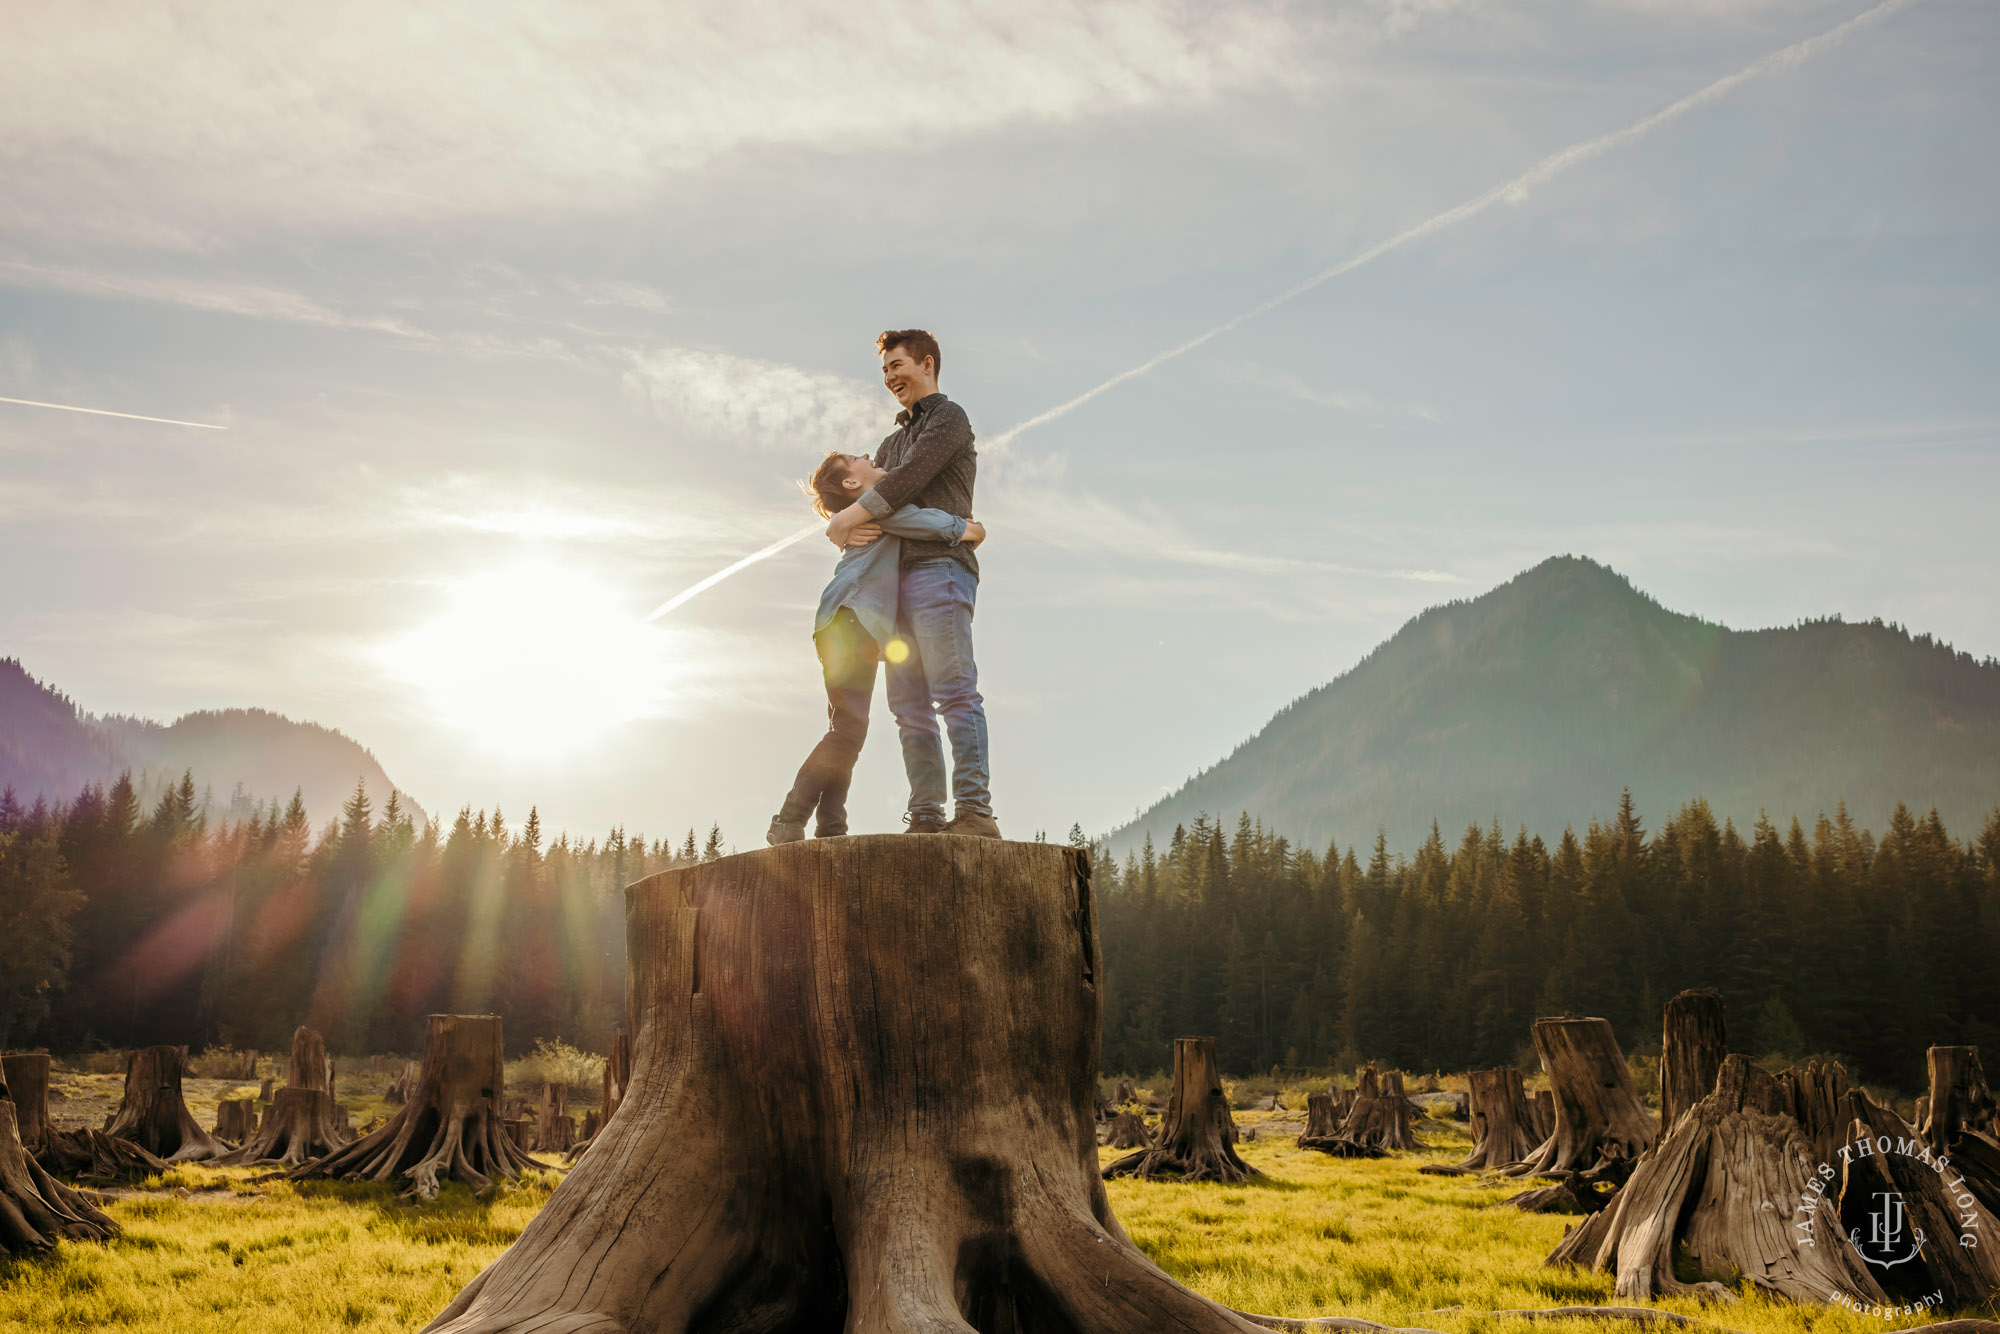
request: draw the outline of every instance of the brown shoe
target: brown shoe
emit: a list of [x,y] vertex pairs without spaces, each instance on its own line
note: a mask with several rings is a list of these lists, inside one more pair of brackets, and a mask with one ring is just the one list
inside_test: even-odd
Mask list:
[[924,813],[915,815],[906,815],[906,828],[904,832],[908,834],[936,834],[947,832],[948,825],[941,815],[930,813]]
[[995,839],[1001,839],[1003,835],[993,816],[989,813],[961,811],[943,828],[945,834]]

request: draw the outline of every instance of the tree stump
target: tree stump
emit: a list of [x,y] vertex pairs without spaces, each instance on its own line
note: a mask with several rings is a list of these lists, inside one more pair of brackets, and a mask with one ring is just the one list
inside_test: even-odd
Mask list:
[[1255,1334],[1257,1327],[1179,1286],[1131,1246],[1110,1210],[1098,1173],[1092,1109],[1098,1052],[1099,968],[1086,853],[1057,845],[943,837],[865,836],[796,842],[664,872],[627,889],[628,1011],[634,1024],[632,1081],[619,1112],[510,1250],[471,1283],[430,1328],[460,1334],[524,1331],[867,1331],[873,1334],[1063,1331]]
[[1723,1057],[1728,1053],[1724,1007],[1720,993],[1712,988],[1684,990],[1668,1001],[1664,1013],[1660,1070],[1662,1106],[1660,1124],[1663,1131],[1671,1128],[1679,1116],[1712,1093]]
[[12,1053],[0,1058],[0,1086],[11,1090],[11,1094],[0,1094],[11,1098],[15,1104],[18,1135],[25,1151],[32,1156],[40,1154],[46,1146],[51,1127],[48,1111],[48,1095],[51,1058],[47,1053]]
[[603,1072],[601,1121],[607,1124],[619,1107],[631,1078],[632,1055],[630,1041],[624,1029],[620,1028],[617,1032],[611,1052],[607,1056]]
[[[20,1133],[20,1123],[9,1083],[9,1065],[0,1064],[0,1255],[47,1251],[60,1240],[105,1240],[119,1231],[117,1225],[80,1193],[55,1180],[27,1150]],[[46,1097],[47,1056],[40,1063],[44,1102]]]
[[523,1167],[543,1167],[506,1137],[498,1107],[504,1088],[501,1018],[497,1016],[430,1015],[428,1019],[425,1050],[417,1086],[406,1105],[379,1130],[284,1174],[293,1181],[321,1177],[388,1181],[402,1176],[411,1183],[406,1193],[434,1199],[440,1176],[454,1177],[480,1193],[492,1186],[494,1177],[514,1178]]
[[1641,1100],[1608,1021],[1598,1018],[1543,1018],[1533,1023],[1534,1040],[1551,1084],[1555,1127],[1541,1146],[1510,1171],[1515,1175],[1601,1171],[1609,1161],[1629,1165],[1659,1138],[1659,1128]]
[[1555,1132],[1555,1106],[1553,1093],[1549,1089],[1536,1090],[1530,1095],[1534,1114],[1537,1142],[1548,1139]]
[[1341,1130],[1341,1119],[1335,1098],[1329,1093],[1308,1094],[1307,1125],[1296,1141],[1298,1147],[1310,1149],[1341,1157],[1386,1157],[1387,1151],[1379,1147],[1364,1145],[1345,1136]]
[[[2000,1254],[1989,1240],[2000,1233],[2000,1216],[1984,1203],[1967,1166],[1963,1140],[1942,1169],[1931,1153],[1913,1154],[1906,1146],[1928,1149],[1919,1133],[1892,1110],[1875,1104],[1859,1089],[1848,1095],[1848,1106],[1854,1117],[1851,1139],[1857,1151],[1841,1156],[1842,1184],[1840,1220],[1856,1244],[1865,1232],[1872,1238],[1886,1194],[1894,1211],[1902,1217],[1905,1237],[1924,1238],[1907,1269],[1897,1265],[1877,1270],[1891,1301],[1905,1301],[1941,1291],[1946,1309],[1966,1309],[1991,1303],[2000,1290]],[[1858,1151],[1859,1140],[1870,1140],[1875,1151],[1864,1155]]]
[[250,1139],[256,1132],[257,1122],[254,1099],[224,1099],[219,1102],[214,1133],[217,1138],[241,1145]]
[[406,1104],[419,1076],[416,1062],[405,1062],[398,1076],[393,1080],[385,1091],[384,1097],[386,1102],[392,1105],[401,1105]]
[[287,1067],[288,1086],[276,1090],[253,1133],[244,1137],[239,1148],[220,1161],[226,1165],[275,1163],[293,1169],[338,1149],[352,1138],[346,1128],[346,1108],[335,1105],[333,1090],[334,1069],[319,1033],[301,1025],[295,1029],[291,1054]]
[[1982,1205],[1990,1212],[2000,1213],[2000,1138],[1995,1137],[1997,1103],[1985,1080],[1976,1047],[1930,1047],[1927,1057],[1931,1093],[1918,1100],[1917,1127],[1928,1145],[1938,1154],[1947,1155]]
[[1457,1166],[1465,1170],[1500,1169],[1522,1161],[1535,1150],[1542,1137],[1534,1133],[1532,1105],[1526,1093],[1520,1073],[1511,1066],[1470,1073],[1470,1124],[1474,1142],[1471,1154]]
[[1258,1174],[1235,1153],[1235,1126],[1215,1063],[1215,1040],[1211,1037],[1176,1038],[1172,1090],[1164,1118],[1152,1146],[1107,1165],[1103,1173],[1106,1178],[1133,1175],[1189,1181],[1202,1180],[1237,1182]]
[[1118,1112],[1109,1123],[1106,1142],[1108,1147],[1119,1150],[1127,1150],[1151,1147],[1153,1137],[1142,1116],[1133,1112]]
[[232,1150],[200,1126],[186,1106],[181,1089],[187,1054],[185,1046],[155,1046],[136,1049],[128,1054],[123,1101],[103,1133],[115,1139],[125,1139],[170,1164],[224,1158]]
[[1351,1107],[1341,1125],[1339,1136],[1361,1147],[1385,1150],[1413,1150],[1421,1147],[1412,1130],[1414,1106],[1401,1091],[1400,1074],[1392,1072],[1393,1080],[1386,1087],[1372,1062],[1359,1073]]
[[1138,1093],[1133,1081],[1129,1079],[1121,1079],[1117,1086],[1112,1099],[1114,1107],[1122,1108],[1138,1101]]
[[538,1151],[559,1153],[568,1150],[576,1138],[576,1122],[566,1111],[568,1089],[566,1085],[555,1083],[545,1083],[537,1119],[537,1141],[535,1146]]

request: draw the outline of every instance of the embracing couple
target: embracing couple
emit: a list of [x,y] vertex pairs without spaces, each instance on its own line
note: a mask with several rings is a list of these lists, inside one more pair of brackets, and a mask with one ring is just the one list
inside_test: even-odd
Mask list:
[[[877,340],[885,385],[903,408],[874,458],[829,453],[807,483],[815,509],[828,520],[827,535],[842,554],[818,607],[813,634],[828,697],[829,729],[810,752],[766,837],[772,845],[802,840],[810,818],[817,838],[847,834],[846,796],[865,737],[878,660],[886,661],[888,702],[897,722],[910,790],[906,832],[1000,838],[990,798],[986,724],[970,636],[980,568],[974,551],[986,533],[971,517],[976,464],[974,437],[965,411],[937,390],[941,353],[935,337],[921,329],[883,332]],[[939,720],[952,741],[954,818],[945,820],[946,776]]]

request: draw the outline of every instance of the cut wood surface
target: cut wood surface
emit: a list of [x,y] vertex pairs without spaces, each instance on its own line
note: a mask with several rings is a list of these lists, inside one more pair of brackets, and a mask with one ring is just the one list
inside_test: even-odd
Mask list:
[[1101,1334],[1255,1334],[1256,1326],[1179,1285],[1134,1248],[1116,1221],[1098,1176],[1094,1118],[1100,978],[1088,858],[1079,848],[956,837],[889,835],[802,841],[664,872],[626,890],[633,1078],[621,1108],[515,1244],[440,1314],[435,1331],[866,1331],[871,1334],[1073,1330]]
[[506,1135],[497,1100],[504,1092],[501,1018],[497,1016],[429,1015],[426,1043],[418,1085],[403,1108],[378,1130],[287,1173],[293,1181],[331,1176],[353,1180],[408,1181],[407,1193],[433,1199],[441,1176],[458,1179],[479,1193],[489,1188],[496,1177],[512,1179],[525,1167],[542,1167]]
[[183,1095],[186,1047],[165,1045],[133,1049],[127,1056],[123,1101],[104,1132],[112,1138],[127,1140],[170,1163],[203,1161],[222,1158],[232,1150],[199,1124],[186,1105]]
[[1474,1142],[1471,1152],[1458,1166],[1465,1169],[1499,1169],[1524,1160],[1537,1146],[1542,1136],[1535,1134],[1533,1110],[1519,1071],[1511,1066],[1470,1073],[1470,1127]]
[[1609,1022],[1601,1018],[1543,1018],[1533,1024],[1534,1040],[1552,1089],[1555,1125],[1546,1140],[1512,1171],[1518,1174],[1598,1171],[1611,1159],[1629,1164],[1659,1138],[1659,1127],[1639,1096]]
[[1211,1037],[1184,1037],[1175,1040],[1172,1092],[1153,1145],[1108,1165],[1102,1174],[1107,1178],[1130,1175],[1189,1181],[1240,1182],[1258,1174],[1235,1152],[1236,1128],[1218,1072],[1215,1057],[1215,1040]]
[[1670,1130],[1678,1117],[1712,1092],[1722,1059],[1728,1053],[1724,1007],[1720,993],[1712,988],[1684,990],[1668,1001],[1664,1013],[1660,1070],[1662,1110],[1660,1123],[1663,1130]]

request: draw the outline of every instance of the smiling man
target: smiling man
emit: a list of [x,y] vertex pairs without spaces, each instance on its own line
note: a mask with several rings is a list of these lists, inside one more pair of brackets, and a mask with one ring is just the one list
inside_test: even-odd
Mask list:
[[[897,721],[911,794],[906,818],[910,833],[947,833],[994,838],[1002,836],[992,812],[986,723],[970,631],[979,579],[978,559],[970,545],[908,539],[901,544],[896,644],[887,651],[888,702]],[[883,441],[874,462],[888,471],[852,505],[833,515],[826,534],[837,547],[868,537],[863,527],[909,504],[971,519],[976,468],[974,436],[965,411],[937,390],[942,351],[927,330],[885,331],[877,340],[885,385],[901,405],[896,431]],[[945,768],[939,721],[951,739],[953,819],[944,819]]]

